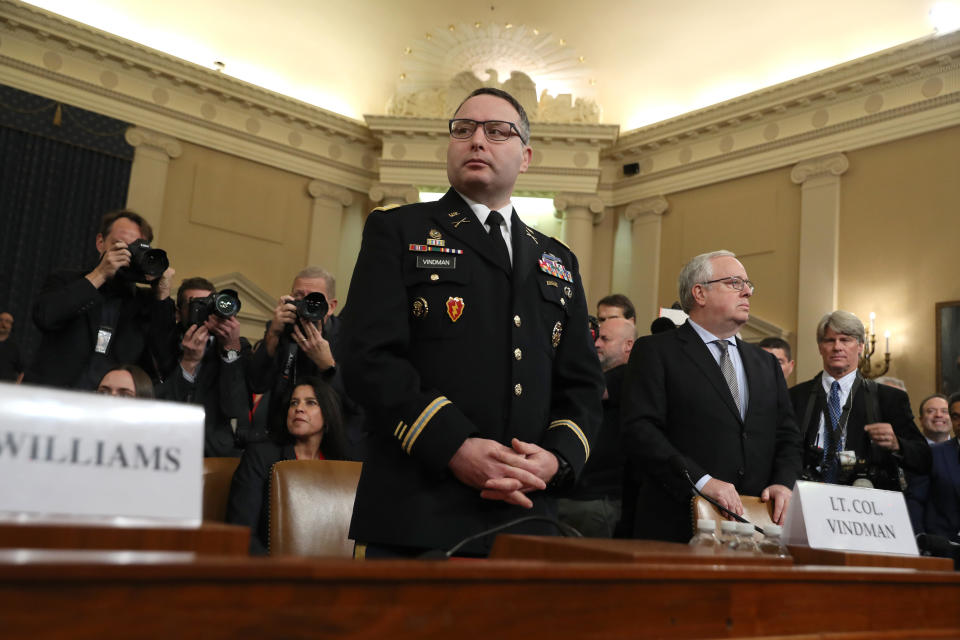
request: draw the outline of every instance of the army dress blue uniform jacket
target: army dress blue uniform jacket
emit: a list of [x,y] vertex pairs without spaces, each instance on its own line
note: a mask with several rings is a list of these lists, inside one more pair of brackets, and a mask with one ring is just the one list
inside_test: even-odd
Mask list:
[[[374,211],[367,220],[344,314],[343,370],[347,391],[367,409],[368,453],[359,484],[350,533],[351,539],[371,544],[447,549],[467,536],[522,516],[553,514],[553,502],[547,491],[532,492],[533,510],[481,498],[479,490],[460,483],[450,471],[447,463],[468,436],[493,439],[509,446],[513,436],[561,454],[577,476],[585,464],[601,420],[602,372],[588,331],[586,303],[575,257],[567,247],[525,225],[512,213],[513,266],[498,254],[487,232],[463,199],[452,188],[440,201]],[[549,524],[535,523],[511,532],[555,533]],[[493,537],[463,547],[466,552],[484,553]]]

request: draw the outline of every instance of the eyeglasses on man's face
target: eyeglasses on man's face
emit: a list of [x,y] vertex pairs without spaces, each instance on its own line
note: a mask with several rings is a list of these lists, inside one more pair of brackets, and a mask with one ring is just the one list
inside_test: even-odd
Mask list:
[[743,291],[746,286],[752,294],[756,288],[752,281],[735,276],[729,276],[699,283],[702,285],[707,285],[721,282],[729,286],[736,291]]
[[509,140],[511,136],[516,135],[525,145],[526,143],[518,128],[512,122],[495,120],[481,121],[460,118],[449,120],[449,129],[451,137],[457,139],[468,139],[473,136],[478,126],[482,125],[485,137],[490,141],[503,142]]

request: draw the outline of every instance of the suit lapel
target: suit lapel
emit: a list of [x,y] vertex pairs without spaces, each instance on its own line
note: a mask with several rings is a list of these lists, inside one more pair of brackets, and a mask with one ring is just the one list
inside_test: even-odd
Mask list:
[[745,413],[745,419],[749,416],[751,405],[755,404],[750,399],[757,399],[763,397],[763,388],[760,383],[764,372],[762,362],[756,359],[757,354],[754,351],[744,348],[745,344],[742,340],[736,338],[738,352],[743,365],[747,382],[748,391],[747,396],[747,407]]
[[482,224],[472,210],[452,187],[439,202],[440,208],[436,215],[436,220],[439,225],[444,228],[448,235],[469,246],[486,260],[503,270],[509,275],[511,271],[510,266],[496,249]]
[[735,404],[730,390],[716,361],[707,346],[688,322],[676,329],[676,336],[682,343],[682,350],[706,376],[736,419],[742,422],[741,415]]

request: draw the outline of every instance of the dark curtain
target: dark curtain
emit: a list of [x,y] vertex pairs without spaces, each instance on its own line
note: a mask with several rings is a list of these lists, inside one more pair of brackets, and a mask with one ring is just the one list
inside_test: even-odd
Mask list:
[[134,150],[123,139],[127,123],[0,85],[0,310],[10,311],[15,317],[13,336],[28,360],[32,355],[41,337],[31,318],[33,298],[50,272],[59,268],[80,268],[94,265],[96,260],[95,239],[99,220],[104,212],[124,207]]

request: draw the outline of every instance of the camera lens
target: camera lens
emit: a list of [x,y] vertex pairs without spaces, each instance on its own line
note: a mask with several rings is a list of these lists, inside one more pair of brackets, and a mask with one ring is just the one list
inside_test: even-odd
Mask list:
[[221,318],[228,318],[234,316],[239,312],[241,305],[236,291],[229,289],[224,289],[215,295],[214,300],[214,313]]
[[142,255],[139,266],[145,275],[159,277],[168,268],[169,264],[165,251],[158,249],[149,249]]

